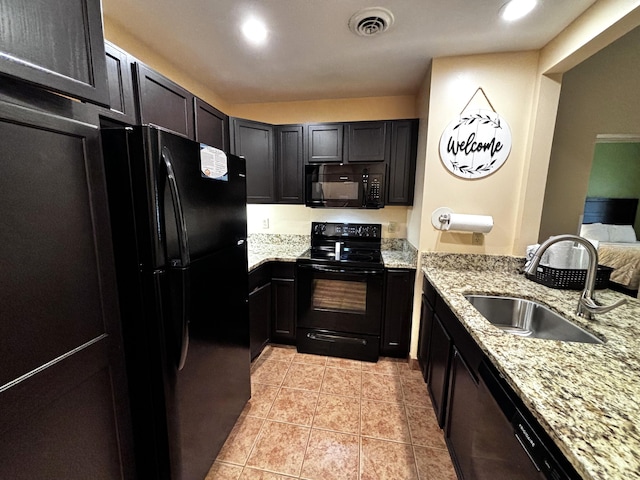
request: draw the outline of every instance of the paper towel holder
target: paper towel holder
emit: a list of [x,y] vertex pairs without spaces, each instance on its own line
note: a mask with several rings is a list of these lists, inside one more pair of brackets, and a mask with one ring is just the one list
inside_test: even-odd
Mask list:
[[450,223],[450,216],[453,212],[453,210],[447,207],[440,207],[433,211],[431,218],[431,222],[434,228],[441,230],[447,230],[446,226]]
[[[477,233],[486,233],[490,232],[493,226],[493,219],[491,216],[471,215],[460,215],[454,214],[453,210],[447,207],[440,207],[432,212],[431,221],[434,228],[445,231],[465,231]],[[460,224],[458,217],[465,217],[472,220],[466,224]]]

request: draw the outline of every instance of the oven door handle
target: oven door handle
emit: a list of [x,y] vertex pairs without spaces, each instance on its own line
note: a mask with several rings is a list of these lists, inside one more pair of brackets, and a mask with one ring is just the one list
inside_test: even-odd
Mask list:
[[367,340],[360,338],[348,337],[339,335],[322,333],[307,333],[307,337],[312,340],[328,342],[333,343],[346,343],[357,344],[365,346],[367,345]]
[[382,274],[385,272],[382,270],[370,270],[354,268],[334,268],[326,266],[312,265],[305,265],[299,264],[298,267],[301,268],[314,270],[322,272],[335,273],[345,273],[354,274],[373,275]]

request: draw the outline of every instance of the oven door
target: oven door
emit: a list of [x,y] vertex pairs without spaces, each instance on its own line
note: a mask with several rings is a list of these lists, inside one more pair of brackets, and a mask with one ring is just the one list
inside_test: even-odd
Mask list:
[[298,264],[297,279],[298,325],[307,328],[316,328],[343,332],[380,335],[384,270],[312,264]]
[[297,286],[298,322],[296,336],[297,348],[299,352],[333,356],[368,361],[378,361],[382,310],[382,298],[384,270],[298,263],[297,268]]

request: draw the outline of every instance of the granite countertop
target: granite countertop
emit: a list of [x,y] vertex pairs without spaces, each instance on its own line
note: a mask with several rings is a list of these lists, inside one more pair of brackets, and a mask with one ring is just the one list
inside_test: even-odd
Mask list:
[[[293,262],[308,250],[310,243],[310,235],[268,234],[251,234],[248,239],[248,266],[250,271],[269,261],[286,261]],[[382,239],[382,255],[385,266],[389,268],[417,268],[417,250],[407,241],[403,239]]]
[[253,234],[248,237],[248,269],[250,271],[269,261],[286,261],[295,262],[298,256],[302,255],[309,247],[310,239],[310,235],[291,235],[269,234]]
[[[504,375],[507,380],[575,468],[586,479],[639,479],[640,473],[640,304],[638,300],[610,290],[598,290],[595,295],[603,304],[610,304],[621,298],[628,298],[628,303],[605,314],[597,314],[595,320],[590,321],[574,315],[580,291],[551,289],[527,279],[518,271],[524,262],[523,258],[494,256],[423,253],[423,272],[493,363]],[[517,337],[503,332],[488,322],[462,295],[469,293],[505,295],[537,300],[605,341],[602,345]]]

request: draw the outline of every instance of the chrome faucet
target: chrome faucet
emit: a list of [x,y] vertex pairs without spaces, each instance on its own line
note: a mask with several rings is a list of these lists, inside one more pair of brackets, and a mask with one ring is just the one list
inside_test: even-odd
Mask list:
[[598,254],[596,249],[590,241],[582,237],[571,234],[563,234],[557,236],[551,237],[541,244],[534,254],[532,258],[525,266],[524,270],[526,274],[534,275],[544,252],[553,244],[563,241],[573,241],[584,246],[588,253],[589,258],[589,262],[585,284],[585,286],[578,303],[576,314],[589,320],[593,320],[596,313],[605,313],[626,303],[626,299],[622,299],[611,305],[604,306],[595,300],[595,285],[598,263]]

